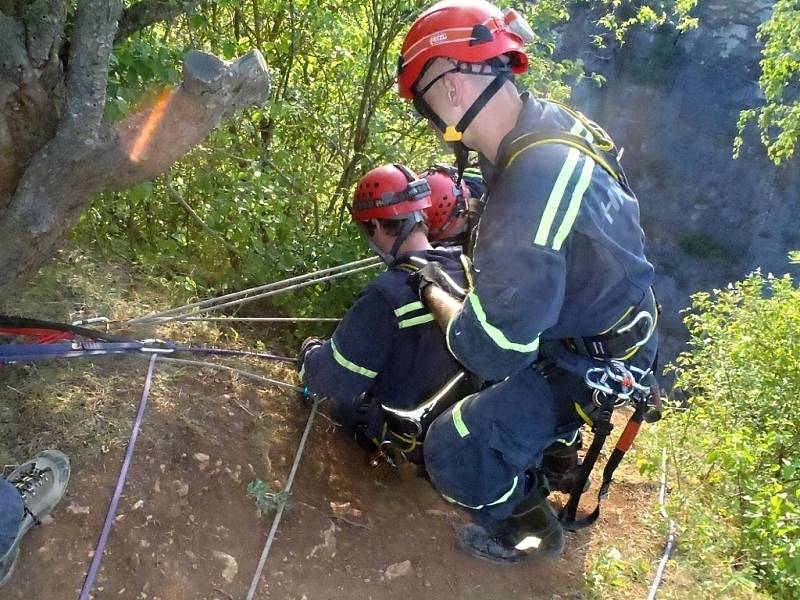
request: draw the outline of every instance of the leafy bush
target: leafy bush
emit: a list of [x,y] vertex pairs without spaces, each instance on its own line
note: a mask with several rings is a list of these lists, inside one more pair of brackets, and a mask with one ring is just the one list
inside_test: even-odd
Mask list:
[[677,376],[677,387],[690,393],[690,410],[672,416],[670,429],[673,464],[677,465],[677,489],[673,490],[684,545],[690,546],[689,556],[706,567],[727,570],[731,582],[754,582],[767,592],[781,598],[800,597],[800,420],[800,292],[789,275],[778,278],[757,272],[724,290],[696,294],[685,319],[691,335],[691,351],[681,355],[673,368]]

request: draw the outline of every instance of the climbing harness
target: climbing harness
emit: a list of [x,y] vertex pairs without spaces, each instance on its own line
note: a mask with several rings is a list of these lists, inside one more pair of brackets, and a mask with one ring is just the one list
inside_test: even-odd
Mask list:
[[556,130],[541,130],[523,134],[512,141],[502,161],[498,164],[494,175],[495,179],[524,152],[532,148],[548,144],[558,144],[567,146],[587,156],[600,166],[629,193],[633,194],[620,162],[623,151],[618,151],[612,138],[606,133],[604,129],[581,113],[565,104],[551,100],[542,101],[559,107],[569,114],[576,121],[577,129],[586,132],[582,136],[575,133]]
[[[593,390],[594,409],[588,411],[576,405],[582,417],[591,427],[594,437],[583,461],[579,475],[575,481],[568,501],[558,516],[563,526],[567,531],[576,531],[593,524],[599,518],[601,501],[607,496],[616,469],[631,446],[643,422],[653,423],[661,419],[661,401],[659,387],[651,370],[644,371],[615,360],[607,360],[603,366],[589,369],[584,378],[586,385]],[[634,410],[604,468],[600,487],[598,492],[596,508],[586,517],[576,519],[578,505],[590,475],[599,457],[606,440],[614,428],[611,419],[614,410],[630,404]]]
[[456,402],[477,391],[478,386],[464,370],[460,370],[429,398],[413,409],[403,410],[380,404],[385,422],[379,439],[375,440],[378,450],[370,456],[370,466],[377,466],[385,462],[397,466],[407,461],[417,464],[424,464],[422,450],[425,437],[430,426],[436,418]]

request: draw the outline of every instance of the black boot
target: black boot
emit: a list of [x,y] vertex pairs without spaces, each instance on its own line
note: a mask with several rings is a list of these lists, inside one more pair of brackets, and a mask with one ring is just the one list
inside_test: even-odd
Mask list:
[[[541,467],[542,473],[546,476],[550,490],[568,493],[572,491],[574,485],[580,474],[582,462],[578,457],[578,451],[582,445],[582,439],[580,435],[572,445],[566,445],[561,442],[557,442],[545,449]],[[583,491],[587,490],[591,482],[587,479]]]
[[457,532],[457,545],[463,551],[478,558],[501,564],[514,564],[529,558],[554,558],[561,554],[565,545],[563,531],[555,512],[547,501],[539,486],[535,486],[533,490],[515,507],[510,517],[501,523],[491,532],[475,524],[466,525]]

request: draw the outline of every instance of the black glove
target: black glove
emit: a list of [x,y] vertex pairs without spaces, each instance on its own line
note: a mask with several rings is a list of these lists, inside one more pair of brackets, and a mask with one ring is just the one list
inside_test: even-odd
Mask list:
[[304,361],[307,355],[312,351],[322,346],[323,342],[320,338],[314,337],[308,337],[302,342],[299,352],[296,365],[298,372],[302,370]]
[[424,289],[430,285],[434,285],[462,301],[466,296],[466,290],[460,286],[455,280],[445,272],[440,263],[432,261],[427,263],[421,268],[409,276],[409,283],[422,301]]

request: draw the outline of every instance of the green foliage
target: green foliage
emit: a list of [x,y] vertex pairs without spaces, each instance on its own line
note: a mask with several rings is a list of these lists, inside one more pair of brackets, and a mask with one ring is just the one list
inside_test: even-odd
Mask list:
[[[608,31],[616,42],[622,44],[631,27],[640,26],[650,28],[667,28],[682,33],[698,27],[699,20],[690,13],[696,8],[698,0],[663,0],[656,2],[643,2],[639,0],[601,0],[590,4],[595,4],[606,12],[597,22]],[[603,37],[595,39],[596,44],[600,46],[606,45]]]
[[800,427],[797,417],[800,407],[800,292],[789,275],[779,278],[755,273],[745,280],[713,293],[697,293],[684,320],[691,334],[690,351],[681,355],[672,368],[677,376],[676,386],[690,394],[690,410],[670,415],[669,441],[672,465],[676,465],[677,488],[672,488],[673,509],[682,528],[681,541],[685,552],[697,564],[726,576],[729,587],[759,587],[780,598],[799,597],[800,588]]
[[288,504],[291,497],[291,493],[286,491],[274,492],[271,489],[264,481],[257,479],[252,481],[248,484],[247,491],[248,496],[252,498],[259,510],[263,514],[270,514],[276,512],[281,505]]
[[738,122],[739,134],[734,145],[734,157],[740,156],[744,143],[743,134],[749,123],[756,122],[762,144],[766,147],[770,159],[777,165],[792,158],[796,152],[800,135],[800,4],[795,0],[778,0],[774,6],[772,18],[761,25],[757,38],[765,44],[762,54],[760,84],[765,102],[763,106],[742,111]]
[[632,581],[644,583],[649,575],[650,567],[647,560],[640,558],[633,560],[629,557],[624,557],[620,550],[612,546],[599,548],[597,552],[592,553],[586,574],[586,582],[595,598],[607,598],[630,588]]

